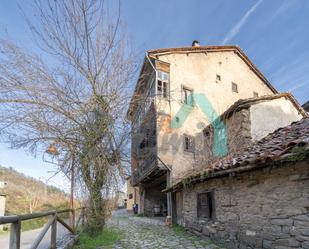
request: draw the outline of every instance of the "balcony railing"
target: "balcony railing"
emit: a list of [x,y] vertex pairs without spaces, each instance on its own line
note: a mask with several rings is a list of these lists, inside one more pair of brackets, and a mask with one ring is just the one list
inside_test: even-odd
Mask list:
[[155,153],[151,153],[147,158],[148,159],[143,160],[142,163],[140,163],[138,167],[132,174],[132,181],[133,185],[135,185],[141,182],[156,166],[157,168],[157,157]]

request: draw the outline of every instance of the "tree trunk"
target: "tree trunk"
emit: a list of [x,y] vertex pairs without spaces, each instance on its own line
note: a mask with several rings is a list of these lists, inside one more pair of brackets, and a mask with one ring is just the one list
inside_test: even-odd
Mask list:
[[101,232],[105,225],[106,214],[103,201],[101,192],[101,188],[95,187],[94,187],[89,190],[90,194],[90,203],[88,213],[88,219],[86,231],[92,236],[96,236],[97,234]]

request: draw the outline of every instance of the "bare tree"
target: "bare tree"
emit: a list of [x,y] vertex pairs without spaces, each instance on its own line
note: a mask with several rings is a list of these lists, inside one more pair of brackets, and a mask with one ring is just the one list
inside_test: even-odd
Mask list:
[[26,194],[26,200],[28,208],[28,211],[31,213],[33,213],[33,209],[34,210],[37,208],[40,203],[40,193],[38,189],[34,188],[27,188],[25,192]]
[[26,148],[34,154],[43,153],[46,149],[53,157],[60,170],[68,174],[73,160],[75,169],[85,185],[90,197],[88,217],[89,224],[88,231],[94,234],[102,229],[105,223],[104,203],[101,190],[111,185],[115,186],[124,172],[124,163],[127,158],[127,141],[129,137],[129,127],[124,118],[128,103],[128,94],[131,88],[130,84],[136,68],[134,58],[130,48],[120,21],[120,7],[113,18],[106,12],[104,1],[86,0],[52,0],[44,1],[36,0],[35,5],[37,13],[35,22],[28,21],[30,27],[38,49],[35,53],[7,39],[0,39],[0,128],[2,141],[9,142],[13,148]]

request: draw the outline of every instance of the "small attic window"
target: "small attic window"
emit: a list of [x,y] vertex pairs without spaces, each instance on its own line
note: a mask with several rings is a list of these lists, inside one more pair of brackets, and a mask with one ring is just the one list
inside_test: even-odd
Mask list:
[[232,92],[238,93],[238,85],[236,83],[232,82]]
[[259,94],[257,92],[253,92],[253,97],[259,97]]
[[216,81],[217,83],[221,81],[221,76],[217,74],[216,77]]

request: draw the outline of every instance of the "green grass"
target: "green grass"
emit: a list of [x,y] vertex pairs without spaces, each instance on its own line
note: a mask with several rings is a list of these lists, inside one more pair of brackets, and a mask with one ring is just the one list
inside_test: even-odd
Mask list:
[[71,249],[95,249],[99,246],[104,246],[104,248],[109,249],[119,240],[123,238],[123,234],[118,230],[114,229],[105,229],[99,235],[95,237],[91,237],[85,233],[81,234],[77,244]]
[[171,227],[174,232],[178,235],[188,235],[188,234],[183,226],[177,225],[178,224],[173,224]]
[[26,231],[31,230],[42,227],[47,223],[47,219],[45,218],[36,218],[38,219],[26,220],[27,221],[22,221],[21,226],[22,231]]

